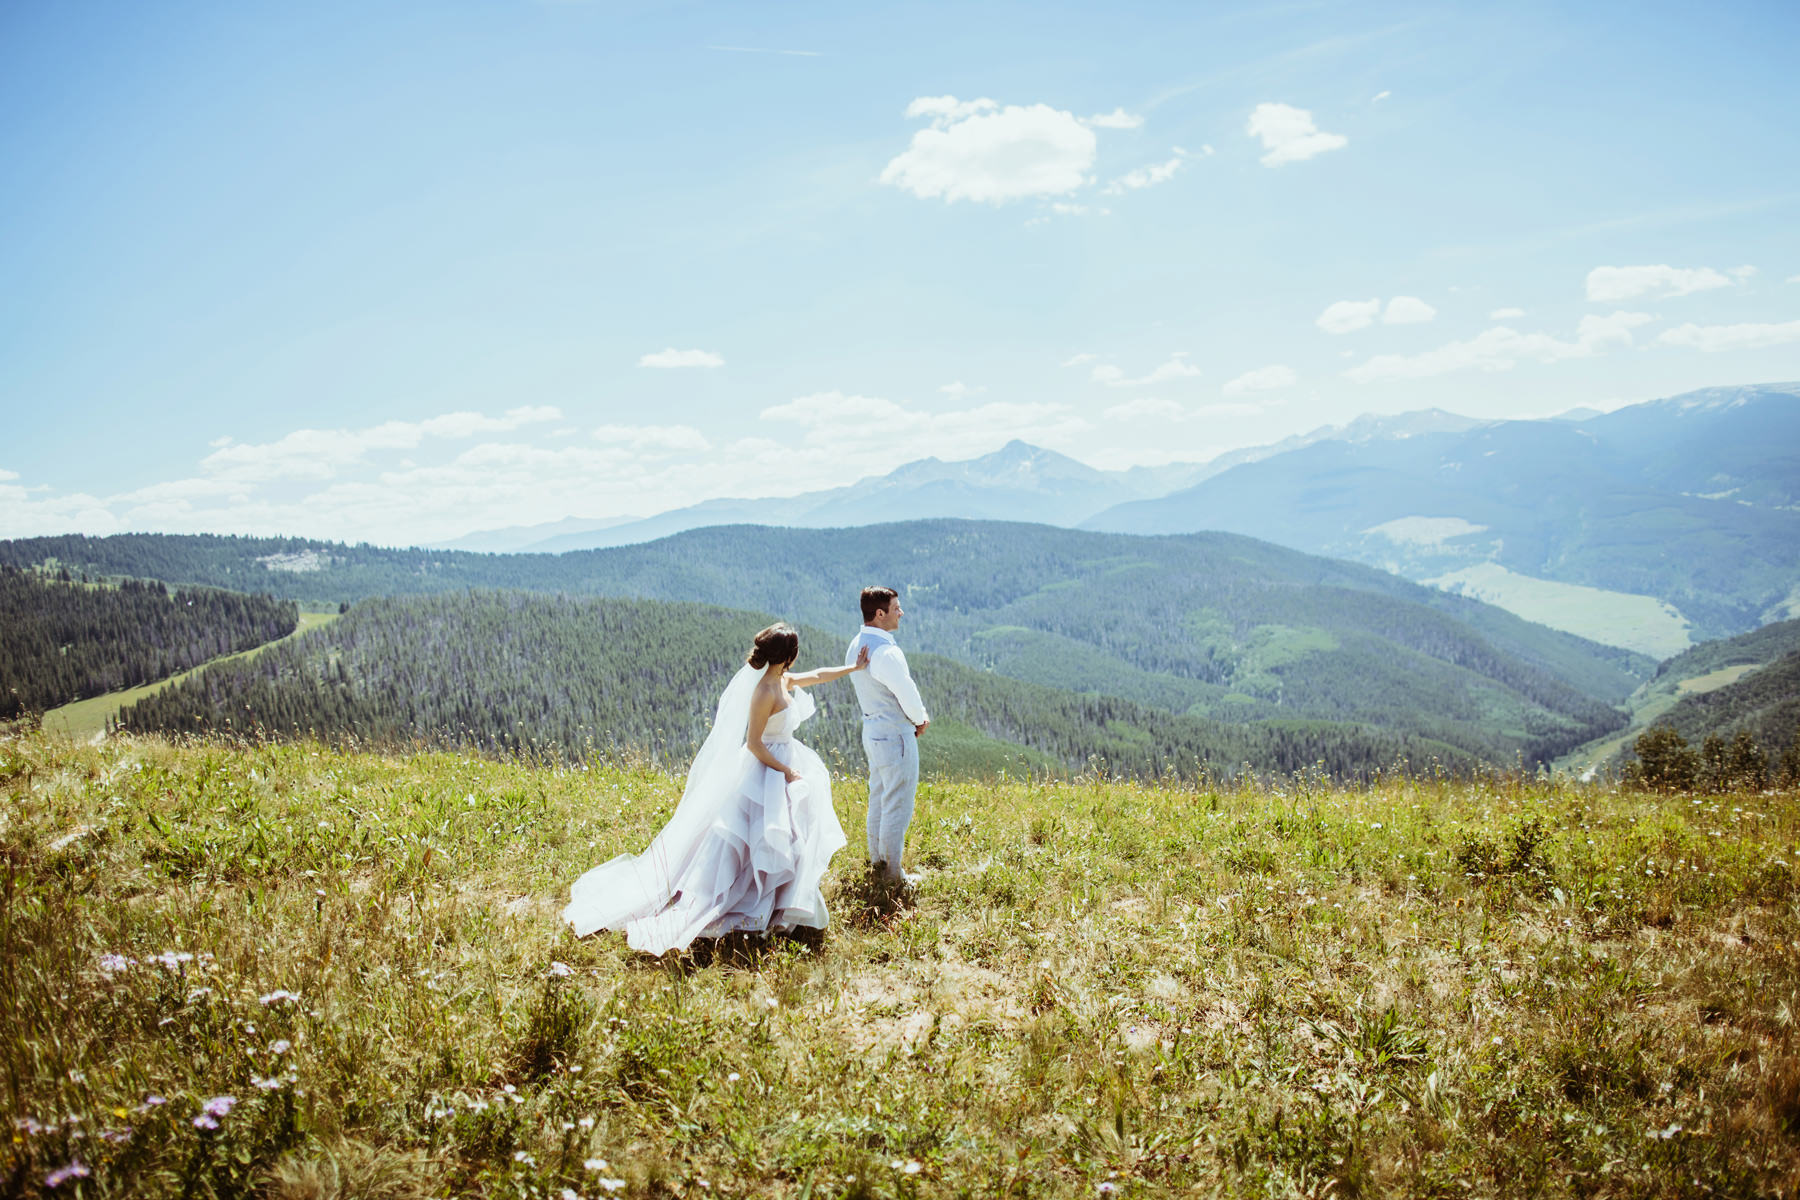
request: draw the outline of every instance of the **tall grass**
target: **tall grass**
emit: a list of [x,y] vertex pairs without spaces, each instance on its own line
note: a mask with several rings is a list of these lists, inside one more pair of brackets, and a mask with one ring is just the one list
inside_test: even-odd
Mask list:
[[89,1196],[1036,1195],[1793,1195],[1800,1184],[1800,935],[1795,794],[1663,797],[1559,783],[1391,779],[1361,790],[1316,777],[1228,790],[1092,781],[925,785],[910,845],[928,873],[914,904],[897,906],[866,879],[860,780],[840,779],[834,796],[852,844],[833,865],[834,926],[821,938],[725,943],[667,962],[639,958],[610,936],[576,943],[556,923],[566,883],[590,864],[645,844],[677,799],[680,780],[627,761],[558,766],[435,753],[377,754],[310,743],[234,747],[125,737],[89,747],[30,732],[0,742],[0,1059],[13,1137],[0,1165],[0,1193]]

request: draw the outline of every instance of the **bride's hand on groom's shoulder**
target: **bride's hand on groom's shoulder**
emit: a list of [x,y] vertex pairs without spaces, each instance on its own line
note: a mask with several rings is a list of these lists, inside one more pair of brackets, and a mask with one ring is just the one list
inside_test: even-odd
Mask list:
[[871,656],[871,651],[869,646],[865,644],[860,650],[853,669],[859,670],[866,669],[869,664]]

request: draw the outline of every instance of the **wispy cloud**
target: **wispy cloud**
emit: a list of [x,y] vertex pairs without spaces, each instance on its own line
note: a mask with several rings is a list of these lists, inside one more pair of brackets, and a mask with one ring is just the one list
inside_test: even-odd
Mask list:
[[1544,333],[1523,333],[1502,325],[1492,328],[1471,339],[1456,341],[1416,355],[1379,355],[1343,372],[1344,377],[1359,383],[1382,382],[1429,377],[1467,370],[1493,371],[1508,370],[1524,360],[1545,363],[1596,356],[1611,346],[1633,344],[1632,330],[1654,319],[1650,314],[1620,311],[1607,316],[1583,316],[1573,340],[1559,339]]
[[1800,342],[1800,319],[1783,323],[1744,323],[1725,325],[1700,325],[1689,323],[1665,330],[1657,339],[1660,344],[1690,348],[1711,353],[1735,350],[1757,349]]
[[1127,377],[1123,369],[1115,365],[1103,363],[1095,366],[1090,374],[1092,380],[1113,388],[1142,387],[1177,379],[1197,377],[1202,374],[1201,369],[1187,361],[1188,352],[1176,352],[1168,359],[1141,377]]
[[1284,365],[1277,364],[1246,371],[1222,385],[1222,393],[1227,396],[1276,390],[1292,386],[1298,382],[1298,375],[1294,370]]
[[1246,133],[1261,140],[1265,151],[1260,161],[1263,165],[1272,167],[1307,160],[1320,154],[1346,146],[1348,138],[1318,130],[1310,111],[1279,103],[1261,103],[1253,110],[1246,124]]
[[1679,268],[1664,264],[1623,267],[1599,266],[1590,271],[1586,279],[1586,299],[1595,302],[1618,302],[1642,297],[1673,298],[1732,285],[1732,277],[1709,267]]
[[1109,182],[1103,189],[1104,194],[1119,195],[1129,191],[1152,187],[1167,181],[1175,175],[1188,157],[1188,153],[1179,147],[1174,147],[1172,157],[1163,162],[1137,168]]
[[1119,129],[1135,129],[1143,126],[1144,120],[1142,116],[1126,112],[1123,108],[1115,108],[1111,113],[1094,115],[1086,119],[1087,124],[1096,128]]
[[671,347],[658,352],[648,353],[641,356],[638,363],[640,367],[664,369],[717,368],[724,366],[724,358],[717,353],[698,349],[679,349]]

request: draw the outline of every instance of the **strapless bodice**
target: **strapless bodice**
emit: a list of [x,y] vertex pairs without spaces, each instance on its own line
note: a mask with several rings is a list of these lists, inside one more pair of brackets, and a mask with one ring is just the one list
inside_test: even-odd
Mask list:
[[805,691],[795,690],[790,695],[787,707],[771,715],[765,724],[763,738],[765,744],[787,742],[792,740],[794,728],[816,712],[816,703]]

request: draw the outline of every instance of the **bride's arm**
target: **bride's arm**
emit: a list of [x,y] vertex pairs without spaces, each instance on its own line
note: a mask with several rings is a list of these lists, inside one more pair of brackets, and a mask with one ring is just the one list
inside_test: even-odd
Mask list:
[[747,730],[746,747],[755,758],[768,768],[778,771],[791,783],[798,777],[797,772],[774,756],[762,741],[767,722],[774,709],[774,700],[765,687],[759,686],[752,695]]
[[837,667],[821,668],[803,673],[789,672],[785,678],[791,686],[804,688],[820,683],[832,681],[867,667],[870,655],[869,648],[865,645],[861,650],[857,660],[854,664]]

